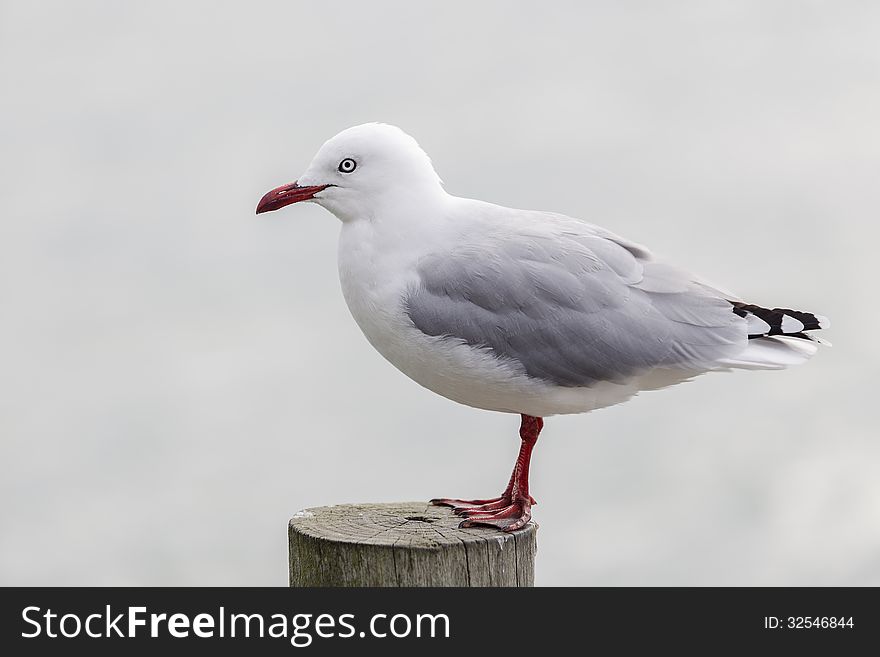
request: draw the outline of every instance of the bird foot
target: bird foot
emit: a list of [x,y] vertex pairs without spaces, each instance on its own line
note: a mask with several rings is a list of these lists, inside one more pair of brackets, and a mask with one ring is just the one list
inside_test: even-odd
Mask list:
[[509,532],[515,531],[525,526],[531,520],[531,506],[537,502],[530,496],[526,497],[517,496],[516,498],[508,494],[496,498],[472,500],[467,500],[448,498],[436,498],[431,500],[431,504],[452,507],[454,513],[465,518],[458,527],[464,528],[482,526],[492,527]]

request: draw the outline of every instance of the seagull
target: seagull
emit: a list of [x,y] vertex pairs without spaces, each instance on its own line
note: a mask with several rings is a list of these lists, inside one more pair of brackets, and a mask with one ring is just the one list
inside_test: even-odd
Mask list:
[[338,272],[348,309],[371,345],[409,378],[441,396],[475,408],[521,415],[520,448],[509,483],[501,496],[483,499],[436,498],[431,503],[453,507],[463,527],[488,526],[512,533],[530,522],[534,501],[529,492],[529,459],[548,415],[582,413],[624,402],[642,391],[664,388],[712,371],[739,369],[780,369],[807,361],[824,341],[809,332],[829,327],[829,319],[812,313],[750,304],[681,268],[656,258],[644,247],[596,225],[561,214],[513,209],[447,193],[429,158],[412,137],[391,124],[371,123],[348,128],[325,142],[298,181],[272,189],[258,202],[257,215],[300,202],[316,202],[342,221],[338,247]]

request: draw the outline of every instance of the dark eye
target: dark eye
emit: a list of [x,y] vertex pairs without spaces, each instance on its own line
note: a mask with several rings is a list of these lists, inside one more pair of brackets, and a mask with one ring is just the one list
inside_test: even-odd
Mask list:
[[342,173],[349,173],[353,172],[357,168],[357,164],[354,160],[350,158],[346,158],[340,162],[338,167],[338,171]]

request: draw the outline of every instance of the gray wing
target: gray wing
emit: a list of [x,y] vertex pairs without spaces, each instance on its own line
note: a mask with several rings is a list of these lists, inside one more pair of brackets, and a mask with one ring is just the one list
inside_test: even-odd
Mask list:
[[634,375],[658,367],[699,371],[711,368],[715,362],[736,353],[747,345],[747,332],[743,320],[732,312],[732,304],[679,269],[653,261],[644,249],[603,232],[562,231],[558,234],[519,234],[490,237],[422,258],[418,264],[419,284],[408,291],[404,305],[414,325],[425,334],[458,340],[519,362],[529,375],[563,386],[588,386],[600,381],[621,382]]

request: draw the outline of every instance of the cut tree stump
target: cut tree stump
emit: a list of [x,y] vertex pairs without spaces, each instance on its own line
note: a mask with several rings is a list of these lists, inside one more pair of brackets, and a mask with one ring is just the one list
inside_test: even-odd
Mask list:
[[354,504],[311,508],[298,512],[289,522],[289,582],[291,587],[336,586],[367,586],[390,587],[423,586],[490,587],[501,586],[522,587],[533,586],[537,525],[531,523],[517,532],[507,533],[489,528],[457,528],[462,518],[455,515],[449,507],[432,506],[424,501],[381,504]]

